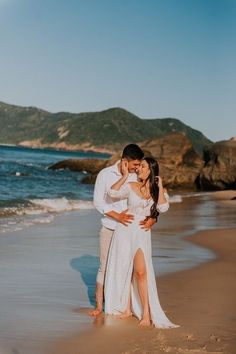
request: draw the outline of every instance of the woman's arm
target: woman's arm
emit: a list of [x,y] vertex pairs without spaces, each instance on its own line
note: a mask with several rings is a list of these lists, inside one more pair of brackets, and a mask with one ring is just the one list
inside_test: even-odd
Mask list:
[[128,169],[128,162],[123,160],[121,160],[121,171],[122,177],[115,183],[111,186],[111,189],[117,191],[121,190],[120,189],[124,184],[127,179],[129,174]]
[[169,197],[167,191],[163,186],[161,177],[159,175],[156,179],[157,185],[158,183],[159,191],[159,196],[157,206],[157,210],[161,213],[166,212],[169,208]]
[[162,180],[162,179],[159,175],[157,178],[156,176],[156,181],[159,188],[159,191],[158,204],[161,204],[168,203],[167,196],[167,190],[163,187]]
[[123,199],[127,199],[129,195],[130,190],[129,185],[128,183],[125,183],[129,174],[128,170],[127,163],[126,161],[121,161],[120,170],[121,168],[122,177],[115,183],[111,186],[107,193],[113,199],[119,199],[117,200]]

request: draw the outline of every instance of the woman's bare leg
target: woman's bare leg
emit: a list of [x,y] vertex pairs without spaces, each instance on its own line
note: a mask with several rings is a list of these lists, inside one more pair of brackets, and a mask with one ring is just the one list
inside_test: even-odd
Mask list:
[[147,278],[147,274],[145,260],[143,252],[139,248],[135,255],[134,260],[134,276],[136,277],[137,281],[139,294],[143,308],[143,315],[141,320],[139,324],[143,326],[149,326],[151,323],[149,305],[148,295]]

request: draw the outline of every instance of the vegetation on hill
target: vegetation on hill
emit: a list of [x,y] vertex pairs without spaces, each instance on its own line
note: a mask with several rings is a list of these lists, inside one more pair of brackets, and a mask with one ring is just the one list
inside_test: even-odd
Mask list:
[[0,143],[19,144],[26,141],[37,141],[44,146],[50,146],[62,143],[69,146],[76,145],[91,147],[98,150],[102,148],[112,151],[119,149],[126,143],[135,142],[139,143],[145,140],[159,137],[171,132],[183,132],[191,141],[197,152],[202,153],[204,146],[211,142],[202,133],[186,125],[178,119],[172,118],[142,119],[131,113],[121,108],[112,108],[99,112],[92,112],[75,114],[64,112],[56,113],[52,113],[33,107],[21,107],[0,102]]

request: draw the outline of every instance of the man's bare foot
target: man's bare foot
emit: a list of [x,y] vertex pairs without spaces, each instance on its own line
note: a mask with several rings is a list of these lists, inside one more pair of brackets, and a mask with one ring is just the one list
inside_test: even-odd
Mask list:
[[125,319],[129,317],[132,317],[132,312],[130,311],[126,311],[124,312],[119,315],[117,315],[117,318],[120,319]]
[[150,326],[151,324],[150,318],[142,318],[144,319],[140,320],[139,325],[142,326]]
[[89,312],[89,315],[93,317],[95,317],[99,315],[101,312],[102,314],[102,308],[98,307],[95,308],[95,309]]

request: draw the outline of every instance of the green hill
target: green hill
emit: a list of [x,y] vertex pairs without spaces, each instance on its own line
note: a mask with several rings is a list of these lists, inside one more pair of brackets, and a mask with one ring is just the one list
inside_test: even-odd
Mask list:
[[182,132],[189,137],[198,153],[202,153],[204,146],[211,142],[200,132],[186,125],[179,120],[174,118],[150,119],[141,119],[135,115],[121,108],[113,108],[99,112],[93,112],[74,114],[66,112],[52,113],[33,107],[21,107],[0,102],[0,144],[25,144],[37,146],[67,147],[72,148],[75,144],[77,148],[82,148],[97,150],[105,148],[110,151],[114,151],[121,148],[124,144],[132,142],[138,142],[164,135],[171,132]]

